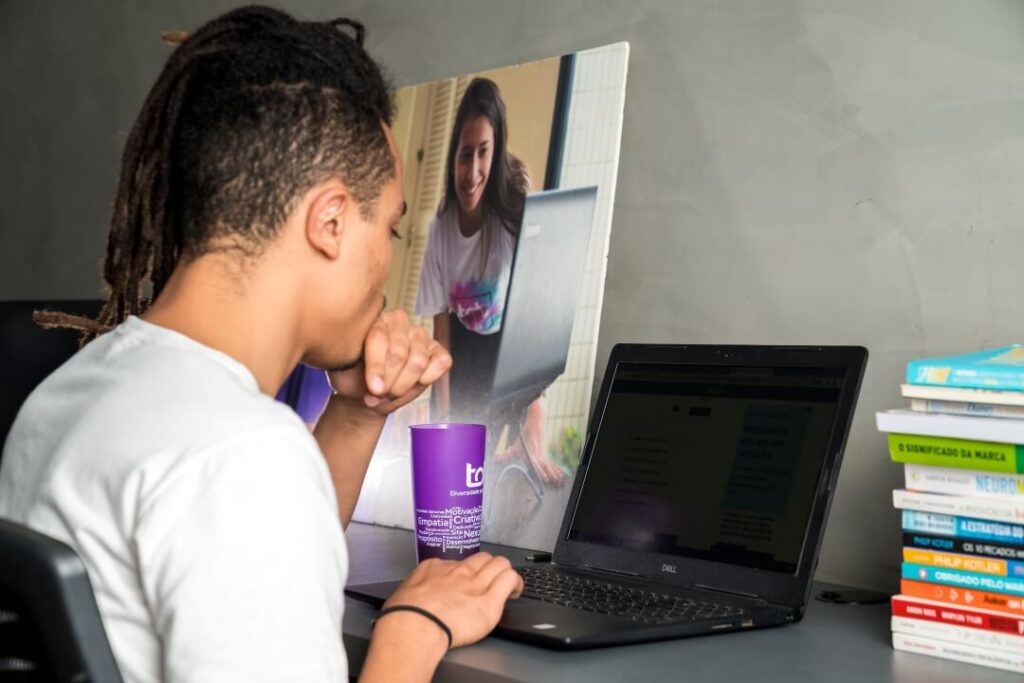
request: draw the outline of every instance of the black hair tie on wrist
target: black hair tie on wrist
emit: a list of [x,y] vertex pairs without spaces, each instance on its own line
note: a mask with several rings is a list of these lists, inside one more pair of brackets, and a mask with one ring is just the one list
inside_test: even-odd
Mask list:
[[445,634],[448,640],[448,649],[451,649],[453,639],[451,630],[439,617],[425,609],[417,606],[404,604],[399,604],[382,609],[377,616],[371,623],[371,629],[375,626],[378,621],[385,616],[391,613],[401,611],[407,611],[416,613],[428,619],[436,624]]

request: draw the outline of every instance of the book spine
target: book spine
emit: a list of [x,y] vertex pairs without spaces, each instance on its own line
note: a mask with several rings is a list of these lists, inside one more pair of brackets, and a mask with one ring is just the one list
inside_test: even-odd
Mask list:
[[991,390],[925,385],[916,385],[903,383],[901,387],[901,394],[904,398],[967,402],[983,404],[990,404],[1024,406],[1024,392],[1018,391],[995,391]]
[[1024,600],[1009,595],[985,591],[964,590],[954,587],[931,583],[926,583],[914,580],[902,579],[900,585],[901,593],[906,596],[970,607],[982,608],[1007,614],[1024,616]]
[[1016,419],[1024,419],[1024,406],[1012,405],[1001,405],[995,404],[945,400],[912,398],[911,403],[911,409],[918,412],[966,416],[974,416]]
[[906,383],[995,390],[1024,390],[1024,371],[1011,367],[984,366],[974,362],[961,362],[948,360],[938,363],[933,360],[925,359],[907,363]]
[[919,619],[894,616],[890,619],[892,631],[908,635],[914,635],[954,643],[958,643],[993,649],[1002,652],[1024,655],[1024,639],[1020,636],[990,631]]
[[1024,636],[1024,619],[991,612],[926,602],[903,595],[897,595],[892,598],[892,616],[936,622],[953,626],[992,631],[1019,637]]
[[1024,501],[1007,499],[967,497],[895,489],[893,493],[893,503],[896,508],[998,521],[1014,523],[1024,523]]
[[902,566],[902,578],[972,589],[1001,593],[1017,596],[1024,596],[1024,579],[997,576],[904,562]]
[[904,465],[905,484],[907,489],[960,496],[975,496],[985,498],[1011,498],[1024,500],[1024,475],[1010,474],[993,474],[956,468],[927,466],[908,463]]
[[989,541],[1000,543],[1006,543],[1017,546],[1024,545],[1024,526],[999,522],[908,510],[903,510],[902,515],[903,527],[904,531],[920,532],[944,536],[960,537],[965,539]]
[[1014,672],[1024,673],[1024,655],[1005,652],[963,643],[954,643],[916,635],[893,632],[893,646],[897,650],[927,655],[939,658]]
[[932,414],[910,410],[895,409],[876,412],[876,424],[880,432],[916,435],[934,439],[952,439],[982,443],[1015,444],[1024,444],[1024,420],[1002,419],[986,417]]
[[926,550],[906,546],[903,550],[903,558],[905,562],[911,563],[979,573],[1020,578],[1024,578],[1024,563],[999,559],[995,559]]
[[933,550],[1009,561],[1024,562],[1024,547],[1015,547],[1002,544],[951,537],[944,537],[915,533],[904,533],[902,538],[904,547],[911,547],[929,550]]
[[887,437],[890,454],[893,461],[897,462],[944,467],[953,467],[980,470],[988,472],[1022,473],[1020,467],[1024,462],[1024,457],[1017,457],[1022,446],[1010,444],[897,433],[889,432]]

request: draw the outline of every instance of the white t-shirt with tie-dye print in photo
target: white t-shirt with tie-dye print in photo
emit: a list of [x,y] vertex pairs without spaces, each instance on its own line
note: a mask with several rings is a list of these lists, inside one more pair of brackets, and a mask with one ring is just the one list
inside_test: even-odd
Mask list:
[[[479,334],[492,334],[500,330],[516,240],[499,218],[492,214],[488,216],[483,229],[469,237],[464,236],[458,226],[457,207],[451,205],[433,219],[430,225],[427,246],[421,271],[415,312],[421,316],[431,316],[448,311],[453,312],[466,329]],[[481,257],[485,247],[488,253],[486,261]]]

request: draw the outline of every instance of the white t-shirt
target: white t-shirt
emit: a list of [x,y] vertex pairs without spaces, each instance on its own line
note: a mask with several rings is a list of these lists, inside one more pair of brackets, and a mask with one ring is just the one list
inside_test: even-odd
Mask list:
[[254,376],[240,363],[185,336],[134,317],[86,347],[42,383],[24,404],[6,441],[0,472],[0,515],[67,542],[77,550],[86,565],[112,649],[126,681],[347,681],[342,638],[343,591],[348,560],[333,488],[325,462],[310,432],[290,409],[259,392]]
[[[416,315],[429,316],[448,311],[452,311],[468,330],[481,334],[493,334],[500,330],[515,246],[515,238],[494,214],[489,215],[483,228],[467,238],[459,231],[457,209],[452,205],[433,219],[429,228],[428,241],[421,272],[416,307]],[[482,257],[485,241],[489,241],[486,265],[481,272]],[[485,240],[485,232],[489,233],[489,240]]]

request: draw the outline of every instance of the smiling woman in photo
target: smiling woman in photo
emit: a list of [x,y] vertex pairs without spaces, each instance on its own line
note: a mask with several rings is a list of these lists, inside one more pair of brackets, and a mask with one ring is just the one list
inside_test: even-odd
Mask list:
[[[434,317],[434,337],[451,352],[455,360],[451,374],[435,387],[435,409],[438,419],[481,420],[494,367],[517,234],[530,181],[527,167],[507,149],[508,132],[506,108],[497,85],[487,78],[476,78],[470,83],[460,103],[449,142],[445,194],[430,227],[427,247],[420,278],[416,314]],[[499,457],[527,457],[543,483],[560,485],[567,475],[548,458],[544,435],[545,399],[542,395],[529,406],[521,438]]]

